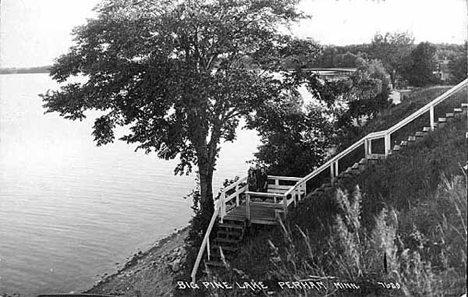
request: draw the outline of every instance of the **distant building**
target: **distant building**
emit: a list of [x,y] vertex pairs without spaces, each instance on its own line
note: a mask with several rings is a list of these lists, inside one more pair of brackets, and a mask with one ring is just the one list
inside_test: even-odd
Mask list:
[[389,97],[392,101],[392,103],[396,105],[409,98],[410,94],[411,94],[412,90],[408,89],[402,89],[396,90],[398,89],[393,89],[390,94]]
[[342,79],[347,78],[355,72],[357,71],[357,68],[305,68],[304,71],[308,71],[313,72],[321,77],[323,77],[329,80],[338,80]]

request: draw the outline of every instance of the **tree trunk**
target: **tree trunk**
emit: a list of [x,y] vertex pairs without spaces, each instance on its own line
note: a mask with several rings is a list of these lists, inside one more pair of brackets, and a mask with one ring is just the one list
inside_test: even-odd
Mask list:
[[201,200],[200,202],[201,210],[205,215],[209,215],[210,217],[214,210],[212,183],[213,179],[213,169],[208,160],[207,160],[205,156],[198,158],[198,162],[200,189]]

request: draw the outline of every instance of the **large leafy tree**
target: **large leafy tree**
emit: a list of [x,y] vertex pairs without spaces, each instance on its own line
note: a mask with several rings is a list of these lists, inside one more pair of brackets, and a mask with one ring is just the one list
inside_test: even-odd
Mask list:
[[411,53],[405,67],[404,77],[407,79],[410,84],[417,87],[421,87],[436,83],[438,82],[438,78],[434,73],[436,69],[437,65],[436,58],[436,47],[428,42],[421,42]]
[[371,58],[381,60],[387,72],[391,75],[392,83],[395,83],[396,78],[403,70],[405,63],[405,59],[411,52],[414,47],[414,38],[409,34],[405,32],[400,32],[390,33],[388,32],[384,34],[376,33],[368,50],[369,55]]
[[448,64],[449,69],[451,78],[450,79],[450,83],[457,84],[467,78],[468,74],[468,42],[465,42],[464,46],[457,46],[456,50],[454,50],[452,56],[448,58],[451,60]]
[[355,62],[358,69],[348,79],[340,82],[335,82],[335,86],[331,89],[335,95],[330,97],[332,100],[328,102],[329,104],[339,102],[345,102],[348,107],[338,112],[338,128],[349,128],[354,127],[359,128],[362,124],[362,119],[370,119],[375,117],[379,112],[388,107],[389,103],[388,99],[389,95],[390,75],[385,70],[380,60],[366,60],[358,56]]
[[267,167],[269,173],[275,175],[298,176],[304,176],[311,172],[317,167],[323,163],[331,146],[331,141],[333,134],[333,130],[331,118],[329,117],[330,113],[327,109],[311,104],[304,106],[296,101],[278,103],[266,106],[258,112],[256,119],[250,123],[259,133],[261,137],[261,144],[255,154],[255,163],[262,165]]
[[[136,1],[130,0],[104,0],[98,8],[98,16],[74,31],[76,44],[52,66],[51,77],[63,84],[59,90],[49,91],[42,96],[48,112],[58,112],[63,117],[73,120],[84,118],[87,110],[98,110],[103,112],[95,121],[93,133],[98,146],[115,141],[114,129],[118,126],[128,126],[130,132],[120,138],[126,142],[138,144],[137,148],[148,152],[155,151],[160,158],[169,159],[179,157],[180,162],[175,171],[179,173],[189,172],[195,165],[199,175],[202,208],[212,212],[212,180],[221,141],[233,141],[241,117],[254,115],[256,110],[272,101],[297,96],[297,85],[306,82],[313,82],[313,78],[285,71],[283,62],[286,57],[303,56],[317,51],[317,46],[310,42],[295,39],[283,33],[289,24],[304,17],[296,8],[297,0],[214,0],[210,1],[194,0],[181,1],[173,0]],[[75,76],[83,76],[87,79],[81,83],[69,79]]]

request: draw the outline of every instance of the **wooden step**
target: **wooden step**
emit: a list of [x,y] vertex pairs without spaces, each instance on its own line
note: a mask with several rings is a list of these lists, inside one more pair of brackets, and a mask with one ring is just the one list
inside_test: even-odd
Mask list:
[[209,261],[205,261],[205,263],[207,266],[218,267],[223,267],[225,266],[223,262],[222,261],[210,260]]
[[468,108],[468,103],[462,103],[461,106],[463,108]]
[[463,111],[463,109],[461,108],[454,108],[453,112],[456,113],[462,113]]
[[[344,171],[339,175],[343,178],[348,178],[354,176],[354,175],[350,170],[348,171]],[[350,169],[349,167],[348,169]]]
[[234,237],[238,239],[242,238],[243,234],[243,230],[241,229],[235,229],[238,231],[234,231],[218,230],[217,233],[217,237],[220,238],[230,238]]
[[[223,253],[224,259],[230,261],[236,258],[236,253],[232,252],[225,252],[223,249]],[[212,251],[210,259],[212,261],[217,261],[222,262],[222,257],[220,253],[219,252],[219,248],[217,253],[213,253]]]
[[374,154],[369,156],[368,155],[368,160],[378,160],[376,161],[380,160],[385,159],[385,155],[383,154]]
[[409,136],[408,138],[408,142],[412,142],[416,141],[416,137],[414,136]]
[[453,118],[454,117],[454,113],[446,113],[446,118]]
[[236,245],[240,243],[241,241],[241,239],[237,239],[221,238],[217,237],[215,240],[216,243],[220,243],[227,244]]
[[358,170],[359,168],[359,163],[354,163],[351,168],[354,170]]
[[[230,247],[221,247],[223,252],[224,257],[227,259],[232,259],[236,257],[238,249],[232,250],[228,248]],[[210,260],[214,260],[221,259],[221,253],[219,247],[214,249],[212,247],[211,251]]]
[[363,158],[358,162],[360,165],[365,165],[366,164],[366,160],[367,159]]
[[350,171],[348,172],[344,172],[343,175],[344,178],[349,178],[355,176],[355,173]]
[[393,149],[393,151],[399,151],[401,148],[401,146],[397,145],[395,145]]
[[407,146],[408,145],[408,141],[404,141],[406,140],[402,141],[401,140],[400,146]]
[[312,191],[311,195],[318,195],[320,191],[319,190],[317,187],[314,191]]
[[245,226],[246,222],[245,219],[231,218],[226,218],[225,220],[227,224],[237,225],[244,226]]
[[424,132],[419,131],[415,133],[415,136],[418,137],[423,137],[427,134]]
[[245,228],[244,225],[228,223],[219,223],[218,227],[221,228],[225,229],[226,230],[235,229],[239,229],[243,230]]
[[427,132],[431,131],[431,128],[429,127],[423,127],[423,132]]
[[219,248],[220,246],[223,251],[223,253],[230,252],[236,252],[238,249],[238,247],[230,246],[223,246],[215,244],[211,246],[211,250],[215,253],[219,253]]
[[440,123],[446,123],[447,121],[447,119],[445,118],[439,118],[438,121]]
[[353,177],[359,174],[360,173],[359,169],[354,169],[351,167],[350,166],[350,171],[346,174],[350,177]]

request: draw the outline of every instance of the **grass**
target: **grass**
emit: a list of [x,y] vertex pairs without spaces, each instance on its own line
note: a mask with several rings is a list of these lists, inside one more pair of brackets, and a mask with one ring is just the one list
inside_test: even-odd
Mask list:
[[[369,167],[356,178],[346,180],[340,188],[326,193],[317,199],[309,199],[300,207],[293,210],[284,225],[270,230],[254,230],[235,260],[228,265],[229,269],[215,273],[210,277],[229,282],[251,280],[264,281],[275,294],[281,296],[369,296],[461,296],[466,290],[465,282],[466,268],[466,215],[466,176],[459,166],[466,161],[465,119],[459,118],[431,134],[421,141],[382,162]],[[369,123],[369,129],[381,130],[392,125],[392,121],[414,111],[445,90],[440,87],[419,91],[406,103],[392,109],[381,123]],[[312,276],[326,285],[327,290],[282,289],[277,285],[281,281],[291,281],[310,280]],[[249,292],[238,290],[229,292],[211,291],[212,295],[246,296],[253,295],[264,296],[268,292]],[[351,288],[336,288],[337,281],[361,286],[358,291]],[[446,107],[466,101],[466,92],[455,97]]]
[[[369,133],[385,130],[391,127],[416,111],[451,88],[448,86],[436,86],[415,91],[408,98],[397,105],[391,107],[377,116],[377,117],[363,126],[359,134],[343,140],[340,151],[346,148]],[[391,135],[391,147],[399,143],[403,140],[407,140],[408,136],[412,136],[417,131],[422,131],[422,127],[430,127],[429,111],[414,120]],[[462,103],[467,103],[468,91],[466,87],[464,89],[438,105],[434,108],[435,122],[440,117],[445,117],[445,113],[452,112],[455,107],[460,107]],[[361,146],[340,161],[340,166],[343,170],[352,165],[363,157],[365,149]],[[383,138],[372,141],[373,153],[384,154],[384,143]]]

